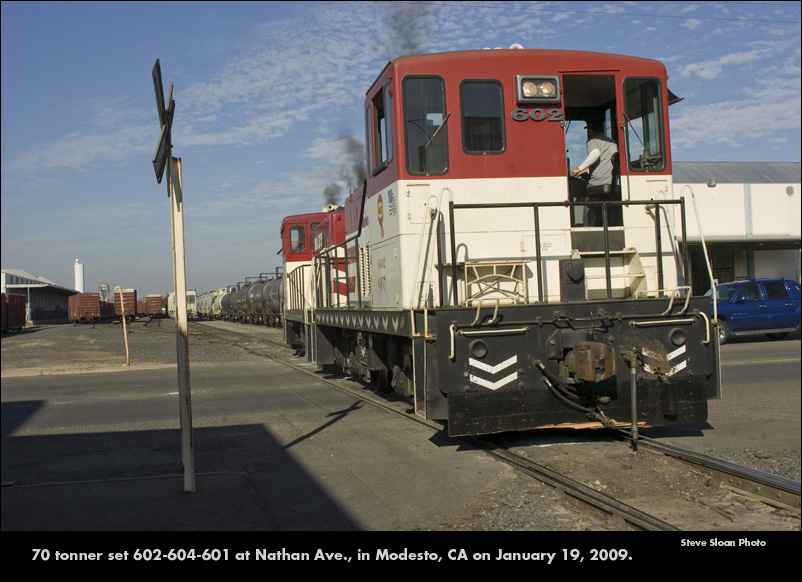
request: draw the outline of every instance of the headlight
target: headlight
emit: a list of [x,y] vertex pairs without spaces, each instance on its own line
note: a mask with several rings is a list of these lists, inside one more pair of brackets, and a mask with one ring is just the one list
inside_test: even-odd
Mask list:
[[517,83],[518,102],[560,102],[559,83],[559,78],[555,76],[544,76],[518,75],[516,78]]

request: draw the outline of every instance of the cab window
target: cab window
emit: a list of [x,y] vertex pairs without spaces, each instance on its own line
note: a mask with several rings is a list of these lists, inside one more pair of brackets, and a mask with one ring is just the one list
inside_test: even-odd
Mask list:
[[656,79],[629,78],[624,82],[625,101],[625,115],[628,156],[630,169],[635,172],[661,171],[665,169],[666,163],[661,83]]
[[405,148],[407,169],[411,175],[442,175],[448,171],[447,125],[448,117],[446,110],[444,87],[444,81],[438,77],[411,77],[404,80],[403,87]]
[[460,88],[462,120],[462,135],[463,147],[466,153],[471,154],[502,153],[505,149],[503,91],[500,81],[465,81]]
[[370,128],[369,135],[370,143],[369,152],[370,158],[371,174],[375,175],[388,166],[393,157],[392,145],[393,141],[392,134],[392,121],[390,113],[390,96],[387,86],[373,98],[367,114],[366,127]]
[[305,251],[306,247],[305,236],[305,230],[303,226],[294,226],[289,229],[290,245],[290,252],[300,252]]

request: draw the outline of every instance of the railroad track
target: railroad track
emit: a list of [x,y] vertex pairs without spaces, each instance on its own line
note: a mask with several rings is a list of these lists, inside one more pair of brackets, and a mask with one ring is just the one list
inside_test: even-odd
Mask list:
[[[616,529],[656,531],[681,531],[676,527],[644,511],[616,499],[495,443],[491,440],[477,437],[462,437],[492,456],[510,465],[519,471],[561,492],[585,510],[589,509],[604,521],[617,524]],[[795,481],[725,461],[641,436],[634,443],[627,431],[609,431],[617,438],[628,441],[633,448],[646,447],[693,466],[696,471],[719,480],[724,486],[741,494],[796,514],[800,514],[800,483]],[[234,344],[257,355],[268,357],[296,370],[314,377],[354,396],[438,431],[443,431],[443,424],[427,420],[410,413],[408,403],[389,394],[376,394],[359,382],[321,376],[316,369],[306,364],[299,364],[281,355],[289,349],[282,343],[260,333],[249,333],[246,325],[241,332],[196,322],[190,322],[190,331],[212,336]]]
[[[694,467],[699,471],[716,479],[724,486],[746,496],[755,498],[769,505],[800,514],[800,482],[727,461],[715,458],[670,444],[645,437],[639,436],[635,444],[639,447],[646,447],[682,461]],[[633,440],[629,434],[621,430],[620,437],[633,445]]]

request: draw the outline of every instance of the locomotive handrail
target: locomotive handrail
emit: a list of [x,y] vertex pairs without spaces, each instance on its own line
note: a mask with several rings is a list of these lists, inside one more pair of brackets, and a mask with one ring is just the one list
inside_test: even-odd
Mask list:
[[[680,256],[680,254],[675,246],[676,241],[676,237],[673,233],[673,231],[669,217],[665,208],[660,208],[658,205],[655,210],[658,212],[662,211],[666,219],[666,226],[672,246],[672,250],[675,256]],[[680,263],[682,267],[682,277],[685,278],[690,275],[686,272],[686,257],[683,255]],[[647,212],[649,212],[652,205],[646,207]],[[687,245],[683,245],[683,247],[687,247]],[[684,204],[683,206],[683,212],[684,210]],[[684,235],[683,237],[683,243],[684,241]]]
[[633,327],[646,327],[662,325],[675,325],[683,323],[690,324],[694,323],[696,317],[687,317],[689,318],[677,319],[666,319],[643,321],[630,321],[629,325]]
[[[450,198],[453,199],[450,188],[446,187],[441,189],[438,196],[429,195],[426,204],[426,213],[429,217],[429,222],[422,221],[421,227],[420,240],[418,246],[419,250],[415,270],[416,278],[421,270],[420,263],[425,247],[427,256],[424,260],[424,270],[426,264],[429,263],[429,271],[424,277],[424,273],[420,273],[421,282],[416,300],[416,307],[420,309],[424,291],[424,284],[428,281],[431,285],[431,271],[434,265],[434,261],[428,259],[431,255],[431,249],[429,245],[423,245],[428,223],[428,235],[430,241],[433,234],[437,236],[438,232],[438,228],[432,228],[432,223],[437,220],[439,224],[440,209],[444,193],[448,190]],[[428,309],[428,299],[424,304],[424,309]],[[433,199],[437,207],[431,206]]]
[[[357,232],[350,236],[340,243],[335,244],[321,250],[312,260],[313,264],[318,264],[324,257],[328,260],[330,253],[340,247],[343,247],[344,255],[347,256],[347,246],[349,242],[358,240],[361,235],[367,196],[367,178],[363,182],[362,195]],[[362,305],[360,271],[357,263],[357,275],[356,287],[358,295],[358,304]],[[350,307],[350,292],[346,297],[347,306]],[[354,242],[357,249],[357,255],[359,250],[358,242]],[[314,312],[315,306],[313,303],[312,310]],[[312,270],[313,274],[316,272],[314,268]],[[335,259],[339,258],[335,254]]]
[[[534,213],[535,254],[538,301],[543,301],[544,293],[544,285],[542,267],[543,258],[541,249],[539,215],[541,209],[555,207],[572,208],[578,206],[602,206],[606,284],[607,290],[607,298],[612,298],[611,277],[608,213],[608,207],[649,206],[660,208],[665,205],[679,205],[681,210],[682,240],[686,241],[686,223],[684,199],[674,200],[581,201],[535,202],[484,203],[463,203],[459,204],[449,201],[451,266],[454,285],[454,306],[459,304],[457,280],[455,210],[484,209],[532,208]],[[661,247],[660,222],[659,211],[654,214],[655,220],[656,249],[658,264],[658,286],[662,289],[664,277]],[[683,271],[687,276],[687,283],[691,286],[690,273],[687,263],[688,257],[687,245],[683,245],[684,249],[682,260],[683,264]],[[439,276],[445,277],[441,268]]]
[[[354,241],[357,237],[353,236],[340,243],[328,247],[319,252],[312,260],[312,272],[315,276],[314,289],[315,287],[313,311],[317,307],[332,307],[332,301],[328,294],[332,288],[331,270],[333,264],[335,270],[339,272],[339,266],[347,264],[347,246],[349,242]],[[358,295],[358,304],[362,304],[361,287],[361,271],[357,267],[356,278],[356,288]],[[348,280],[347,271],[345,277],[338,275],[333,278],[335,283],[343,279]],[[346,307],[350,307],[350,292],[346,296]],[[339,256],[335,253],[341,246],[343,250],[343,256]],[[321,292],[320,285],[321,281],[324,285],[325,294]],[[338,293],[336,307],[340,307],[340,298]],[[359,251],[359,244],[355,241],[355,248]],[[321,270],[325,273],[322,277],[318,275]]]
[[453,361],[456,356],[456,352],[455,339],[457,334],[469,337],[484,336],[503,335],[528,333],[531,329],[528,326],[516,328],[490,329],[480,329],[467,331],[459,328],[456,323],[449,326],[450,338],[450,348],[449,359]]
[[[474,320],[470,325],[473,326],[477,325],[480,320],[480,315],[481,309],[483,304],[486,299],[479,299],[477,307],[476,316]],[[488,324],[491,325],[497,321],[498,317],[498,312],[500,301],[496,298],[493,316]]]
[[692,293],[690,286],[681,286],[673,289],[660,289],[653,291],[640,291],[636,292],[635,297],[647,296],[651,293],[662,293],[670,291],[669,300],[670,298],[669,305],[665,312],[660,315],[665,316],[669,314],[673,308],[674,299],[677,297],[681,297],[680,290],[686,290],[685,300],[685,304],[683,308],[679,313],[680,316],[687,311]]

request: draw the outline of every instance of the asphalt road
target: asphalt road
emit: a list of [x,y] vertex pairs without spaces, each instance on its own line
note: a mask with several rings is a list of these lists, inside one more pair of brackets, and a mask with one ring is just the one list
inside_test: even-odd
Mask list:
[[455,451],[460,445],[428,427],[409,422],[278,363],[263,360],[230,364],[199,364],[192,369],[193,454],[197,487],[194,496],[181,496],[183,481],[176,372],[169,369],[4,378],[2,414],[2,481],[2,530],[68,531],[73,530],[356,531],[401,531],[433,529],[488,484],[502,468],[477,449]]

